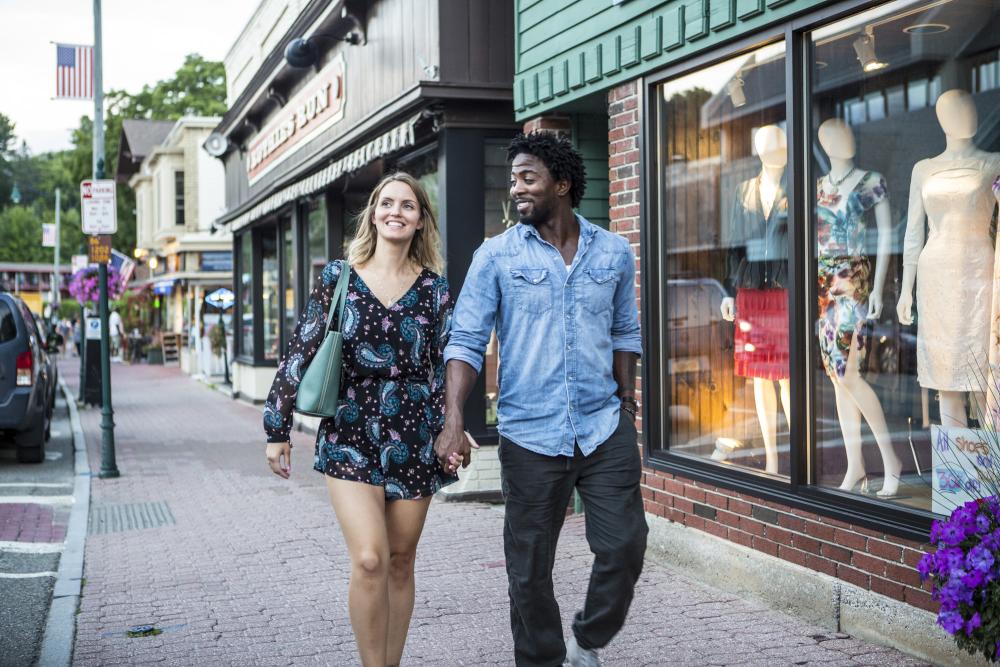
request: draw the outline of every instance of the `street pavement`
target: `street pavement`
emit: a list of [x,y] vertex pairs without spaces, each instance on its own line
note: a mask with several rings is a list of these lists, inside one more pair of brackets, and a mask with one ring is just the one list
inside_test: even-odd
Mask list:
[[0,440],[0,667],[30,665],[37,660],[71,508],[73,488],[73,445],[66,404],[59,392],[51,429],[51,438],[46,447],[46,459],[40,464],[17,464],[13,441]]
[[[175,665],[358,665],[347,611],[348,556],[319,474],[312,471],[312,438],[296,432],[291,481],[284,481],[266,470],[260,408],[234,401],[171,367],[114,365],[113,386],[119,479],[92,479],[90,529],[86,544],[85,583],[77,623],[74,665],[170,664]],[[626,627],[601,654],[606,666],[679,665],[916,665],[924,664],[893,650],[829,631],[689,579],[654,559],[648,559]],[[417,558],[417,598],[403,665],[513,665],[502,541],[503,513],[499,505],[433,502]],[[555,581],[567,634],[573,612],[582,604],[592,558],[585,542],[583,516],[571,516],[566,521],[556,560]],[[100,410],[93,408],[80,411],[93,471],[100,469]],[[154,624],[160,634],[129,638],[129,627]],[[73,384],[77,375],[68,364],[61,372]]]

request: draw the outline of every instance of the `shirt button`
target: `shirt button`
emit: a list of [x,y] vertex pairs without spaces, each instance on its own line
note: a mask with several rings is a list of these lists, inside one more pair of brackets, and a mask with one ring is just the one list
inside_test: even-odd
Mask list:
[[574,411],[574,408],[571,404],[569,407],[569,411]]

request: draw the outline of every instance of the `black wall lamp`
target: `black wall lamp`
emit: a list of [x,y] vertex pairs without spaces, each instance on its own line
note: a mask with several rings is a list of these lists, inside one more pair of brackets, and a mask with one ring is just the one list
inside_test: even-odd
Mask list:
[[351,23],[352,29],[344,36],[340,36],[323,33],[318,33],[305,38],[297,38],[288,43],[284,53],[285,59],[289,66],[296,68],[307,68],[315,65],[319,58],[319,49],[317,42],[322,39],[326,39],[336,42],[343,42],[354,46],[365,45],[367,40],[363,24],[356,15],[344,7],[341,13],[341,18]]

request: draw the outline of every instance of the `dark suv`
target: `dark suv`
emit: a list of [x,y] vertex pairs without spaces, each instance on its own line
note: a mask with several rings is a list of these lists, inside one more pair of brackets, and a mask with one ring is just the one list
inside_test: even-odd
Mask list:
[[24,463],[36,463],[44,461],[44,447],[49,435],[49,427],[54,405],[55,381],[54,363],[49,359],[45,340],[38,328],[31,312],[19,297],[6,293],[0,293],[0,431],[13,436],[17,449],[17,460]]

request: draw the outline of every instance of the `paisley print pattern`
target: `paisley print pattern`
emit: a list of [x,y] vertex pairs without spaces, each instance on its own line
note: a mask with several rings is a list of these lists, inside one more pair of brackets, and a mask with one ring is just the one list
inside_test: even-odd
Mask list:
[[[386,500],[424,498],[458,478],[442,470],[433,451],[433,443],[444,424],[444,348],[448,339],[453,305],[446,279],[425,268],[402,299],[389,308],[380,303],[357,272],[352,271],[340,329],[344,336],[343,378],[336,417],[320,422],[313,468],[330,476],[384,487]],[[343,265],[340,260],[329,263],[320,275],[289,344],[289,352],[280,365],[264,408],[264,426],[269,442],[288,442],[296,391],[302,375],[320,345],[332,295]]]

